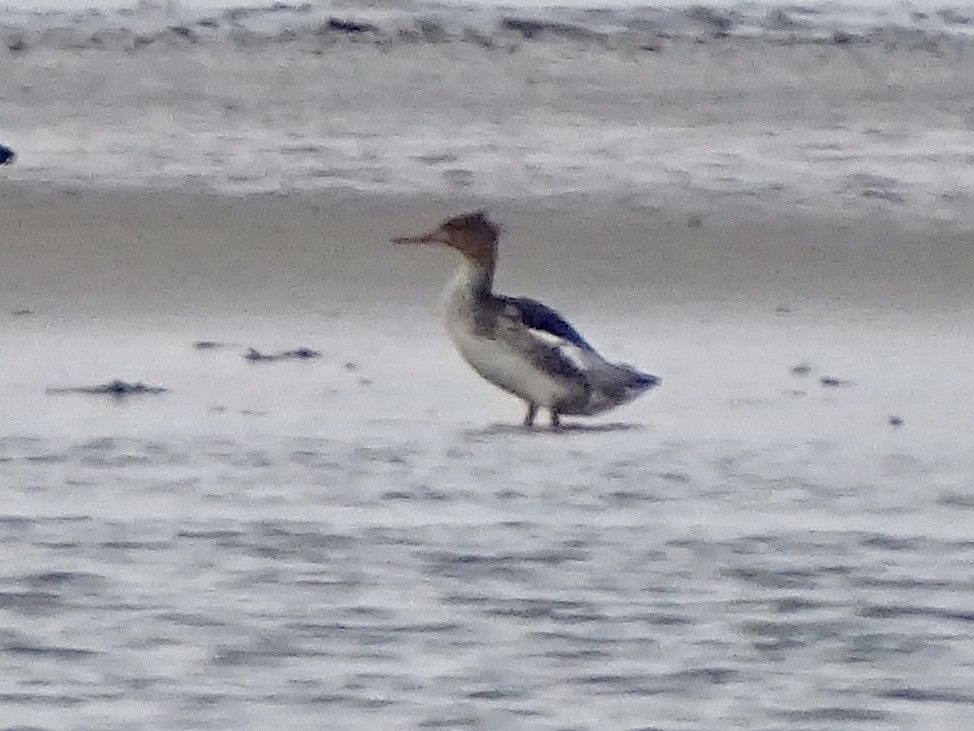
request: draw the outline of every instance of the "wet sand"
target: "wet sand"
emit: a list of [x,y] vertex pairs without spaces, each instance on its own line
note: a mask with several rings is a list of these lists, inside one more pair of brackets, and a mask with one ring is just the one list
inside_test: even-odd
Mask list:
[[[974,703],[964,680],[974,654],[969,635],[973,552],[966,527],[974,505],[973,352],[966,316],[973,262],[962,231],[877,211],[859,218],[823,210],[782,211],[720,199],[647,204],[592,197],[488,202],[505,229],[499,287],[541,298],[563,311],[605,353],[663,375],[663,387],[624,409],[558,434],[517,429],[521,405],[481,383],[452,353],[436,314],[436,297],[453,264],[448,252],[405,252],[384,244],[390,234],[412,231],[476,201],[342,195],[230,198],[172,193],[72,193],[8,186],[0,203],[0,400],[1,612],[12,628],[0,638],[0,717],[40,728],[412,728],[836,728],[946,727],[968,718]],[[128,396],[46,393],[47,388],[109,383],[115,377],[169,390]],[[321,359],[251,363],[247,348],[276,353],[303,346],[321,351]]]
[[[208,360],[262,373],[244,357],[249,351],[286,352],[303,346],[324,354],[320,362],[289,364],[301,369],[372,370],[371,385],[391,388],[376,407],[397,418],[420,417],[399,404],[424,392],[455,422],[477,424],[509,420],[508,398],[480,385],[452,353],[438,319],[437,296],[455,264],[449,252],[399,249],[388,244],[389,236],[424,229],[442,216],[475,207],[473,199],[436,200],[362,194],[225,197],[205,194],[61,192],[8,185],[0,207],[3,259],[0,288],[7,354],[6,388],[20,388],[24,398],[50,388],[154,377],[165,387],[167,366],[189,377]],[[914,399],[949,384],[966,392],[967,306],[973,293],[974,255],[961,226],[911,219],[878,208],[867,216],[777,208],[717,198],[646,203],[592,196],[485,202],[504,230],[497,288],[504,292],[535,296],[559,309],[609,355],[666,375],[676,369],[712,370],[709,389],[739,380],[741,400],[770,385],[816,391],[789,370],[807,361],[809,383],[822,376],[854,381],[869,372],[873,385],[859,384],[863,394],[911,377]],[[682,402],[698,387],[668,386],[625,410],[639,423],[667,414],[660,401]],[[450,393],[420,379],[403,389],[395,374],[410,371],[457,379],[463,407],[450,414]],[[288,364],[267,364],[267,381],[290,378]],[[240,395],[231,372],[222,372],[221,393]],[[214,341],[213,351],[192,349],[196,341]],[[332,389],[327,378],[306,388]],[[909,409],[891,399],[888,410]],[[7,430],[17,428],[8,411]]]
[[[579,307],[596,295],[600,305],[638,314],[642,309],[708,303],[748,307],[831,308],[940,317],[962,308],[973,294],[974,256],[965,223],[907,214],[878,204],[863,211],[835,210],[826,195],[806,206],[779,206],[773,199],[661,190],[648,194],[567,195],[515,200],[467,196],[403,196],[327,190],[314,194],[232,196],[166,191],[101,192],[6,184],[0,205],[4,265],[0,307],[9,310],[53,304],[52,317],[82,316],[90,311],[203,317],[210,312],[301,313],[424,302],[454,264],[448,255],[408,254],[385,246],[390,235],[423,227],[457,211],[485,208],[504,225],[500,282],[508,290],[561,293],[561,305]],[[618,289],[636,300],[614,303]],[[80,307],[64,308],[66,298]]]

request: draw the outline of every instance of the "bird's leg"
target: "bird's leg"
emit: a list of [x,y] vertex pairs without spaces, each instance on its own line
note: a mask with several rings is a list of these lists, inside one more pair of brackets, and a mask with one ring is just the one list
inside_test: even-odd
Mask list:
[[527,412],[524,418],[523,425],[527,428],[532,428],[538,409],[537,405],[531,402],[528,402],[528,407]]
[[551,410],[550,415],[550,421],[552,429],[559,430],[563,427],[562,426],[560,420],[560,416],[558,412],[554,410]]

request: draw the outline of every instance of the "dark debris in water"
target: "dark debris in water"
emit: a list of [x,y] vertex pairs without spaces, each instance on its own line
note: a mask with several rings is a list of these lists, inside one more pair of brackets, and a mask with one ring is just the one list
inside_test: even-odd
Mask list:
[[897,415],[890,415],[887,421],[890,427],[897,429],[903,426],[904,422],[903,418]]
[[832,376],[827,375],[820,377],[819,382],[823,387],[827,387],[831,388],[851,386],[852,381]]
[[243,357],[251,363],[264,362],[272,362],[288,360],[311,360],[321,357],[321,352],[305,347],[300,347],[295,349],[283,351],[272,354],[266,354],[250,347]]
[[851,44],[859,40],[859,36],[853,34],[841,29],[837,29],[831,36],[831,42],[836,45],[844,45]]
[[369,23],[346,20],[334,17],[330,17],[326,25],[327,30],[335,32],[339,32],[353,35],[369,33],[377,33],[379,29],[375,26]]
[[12,164],[16,158],[15,152],[10,148],[0,144],[0,165]]
[[140,381],[132,383],[116,379],[104,384],[93,386],[69,387],[48,388],[46,393],[53,394],[109,395],[118,398],[122,398],[135,395],[154,394],[161,394],[168,390],[163,387],[146,385]]
[[218,341],[206,340],[201,340],[193,343],[194,349],[201,350],[212,350],[221,349],[227,347],[227,344]]
[[798,364],[797,364],[790,369],[791,374],[797,377],[803,377],[809,375],[813,367],[808,362],[803,362]]

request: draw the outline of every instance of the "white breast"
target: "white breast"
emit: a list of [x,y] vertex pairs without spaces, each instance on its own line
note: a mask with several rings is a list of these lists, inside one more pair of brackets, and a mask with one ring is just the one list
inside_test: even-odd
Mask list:
[[568,399],[572,385],[537,368],[526,355],[506,341],[482,336],[477,332],[475,318],[478,301],[474,293],[484,284],[480,279],[484,274],[464,261],[445,292],[443,299],[443,313],[450,336],[460,354],[478,374],[493,384],[530,402],[549,408]]
[[571,387],[562,380],[544,373],[532,364],[528,358],[503,342],[475,335],[472,323],[462,318],[447,315],[447,324],[452,339],[458,351],[477,373],[493,384],[530,402],[549,408],[568,399]]

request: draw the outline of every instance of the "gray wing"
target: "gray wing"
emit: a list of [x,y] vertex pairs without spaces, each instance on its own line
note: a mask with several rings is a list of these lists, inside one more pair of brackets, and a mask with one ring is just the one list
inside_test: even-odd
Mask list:
[[[517,351],[522,353],[539,369],[558,377],[587,382],[585,371],[578,358],[572,358],[569,350],[577,349],[594,352],[575,330],[552,310],[532,300],[504,298],[498,301],[499,307],[496,323],[496,331],[501,338]],[[543,319],[547,327],[535,326]],[[524,302],[529,303],[525,309]]]
[[506,297],[500,299],[505,306],[511,306],[517,309],[524,324],[529,328],[550,334],[567,342],[583,350],[594,352],[594,348],[556,311],[533,299],[521,297],[516,298]]

